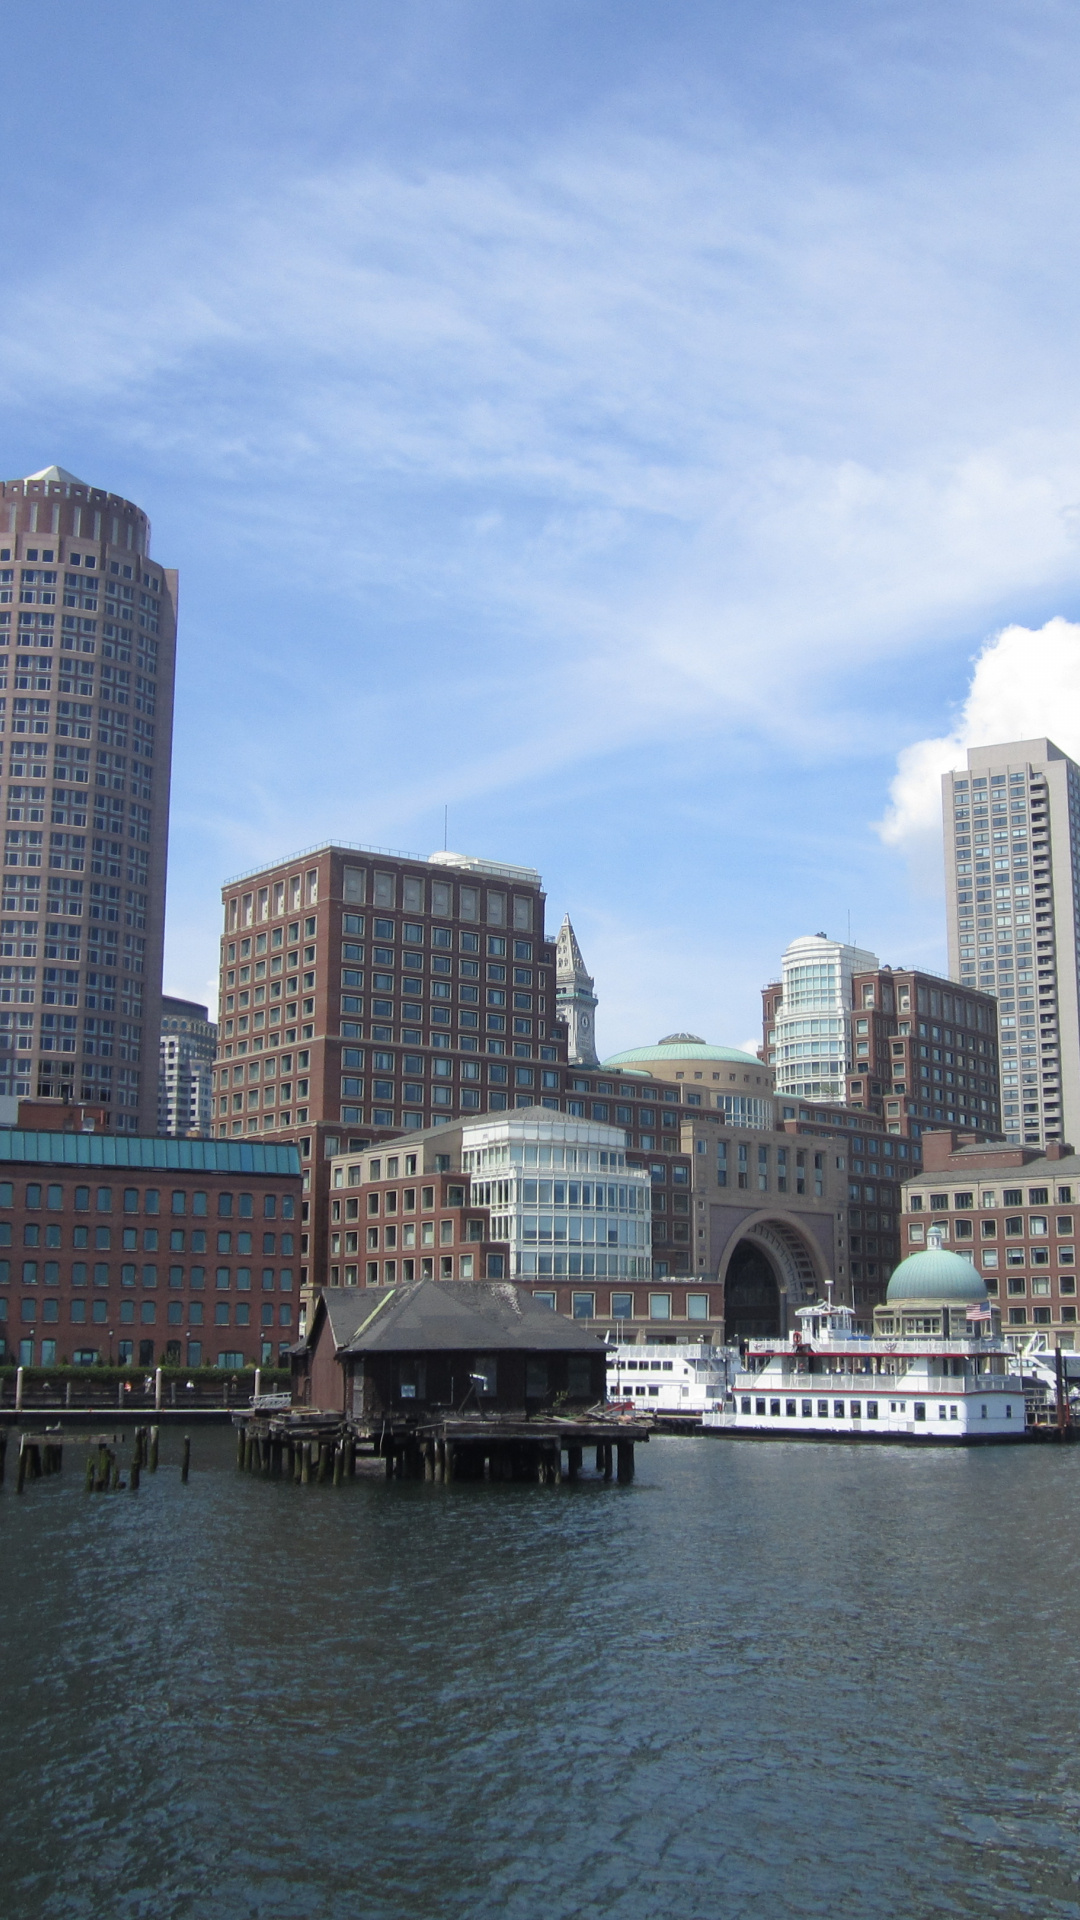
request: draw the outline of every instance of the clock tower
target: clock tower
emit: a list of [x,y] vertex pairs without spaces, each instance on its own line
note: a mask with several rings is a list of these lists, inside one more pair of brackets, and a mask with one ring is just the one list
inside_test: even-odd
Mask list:
[[571,1064],[594,1066],[599,1064],[595,1043],[595,1013],[597,1005],[593,978],[589,976],[570,920],[566,914],[559,932],[556,950],[556,999],[557,1017],[566,1022],[568,1030],[568,1059]]

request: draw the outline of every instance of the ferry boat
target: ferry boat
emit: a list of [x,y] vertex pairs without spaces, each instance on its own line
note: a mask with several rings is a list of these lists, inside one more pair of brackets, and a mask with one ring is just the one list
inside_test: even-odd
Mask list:
[[607,1362],[607,1397],[609,1404],[632,1407],[637,1414],[656,1415],[698,1423],[708,1410],[722,1410],[741,1361],[738,1349],[716,1347],[707,1342],[650,1344],[619,1343],[609,1347]]
[[875,1309],[873,1334],[858,1332],[851,1308],[825,1300],[797,1311],[798,1328],[785,1340],[755,1338],[746,1343],[745,1358],[723,1407],[703,1415],[703,1429],[787,1439],[835,1438],[932,1444],[981,1444],[1025,1439],[1024,1385],[1016,1356],[1002,1338],[999,1316],[973,1263],[945,1249],[932,1229],[930,1246],[899,1264],[889,1282],[885,1304]]

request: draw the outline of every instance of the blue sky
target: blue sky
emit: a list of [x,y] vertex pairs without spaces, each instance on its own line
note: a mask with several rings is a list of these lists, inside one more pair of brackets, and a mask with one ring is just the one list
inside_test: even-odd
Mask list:
[[[0,373],[8,477],[57,462],[147,508],[158,558],[182,571],[166,988],[206,998],[214,978],[220,878],[331,836],[426,853],[442,844],[445,805],[452,848],[540,867],[554,925],[569,908],[601,996],[599,1044],[607,1052],[683,1027],[736,1043],[757,1030],[759,989],[796,933],[847,930],[892,962],[945,966],[934,832],[905,801],[881,837],[899,757],[920,742],[964,742],[964,712],[1008,716],[1045,622],[1079,615],[1080,387],[1076,350],[1080,35],[1065,5],[634,4],[253,4],[75,8],[13,0],[6,13],[4,256]],[[969,699],[976,660],[1007,625],[1033,633],[999,659],[997,707]],[[1080,749],[1080,693],[1040,727]],[[1058,623],[1055,660],[1080,638]]]

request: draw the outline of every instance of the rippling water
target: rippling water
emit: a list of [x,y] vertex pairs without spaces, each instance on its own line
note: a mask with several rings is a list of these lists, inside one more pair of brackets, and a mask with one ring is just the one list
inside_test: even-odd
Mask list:
[[634,1486],[356,1485],[302,1488],[237,1475],[230,1432],[197,1433],[192,1482],[179,1485],[177,1435],[166,1435],[165,1464],[135,1495],[84,1496],[81,1443],[69,1444],[64,1478],[0,1496],[4,1617],[2,1899],[4,1920],[218,1920],[487,1920],[780,1920],[789,1916],[1080,1916],[1077,1600],[1080,1448],[935,1452],[667,1439],[640,1450]]

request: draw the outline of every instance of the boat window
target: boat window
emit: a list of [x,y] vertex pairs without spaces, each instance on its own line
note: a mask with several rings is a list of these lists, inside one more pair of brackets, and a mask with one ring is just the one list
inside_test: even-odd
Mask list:
[[817,1414],[819,1418],[828,1418],[828,1400],[819,1400],[817,1403]]
[[769,1406],[770,1415],[775,1416],[780,1416],[780,1400],[777,1398],[771,1400]]
[[926,1417],[926,1410],[925,1403],[916,1402],[914,1405],[914,1417],[916,1421],[924,1421]]
[[845,1404],[841,1399],[834,1401],[834,1417],[841,1418],[844,1416]]
[[878,1401],[868,1401],[866,1411],[868,1419],[878,1419]]

